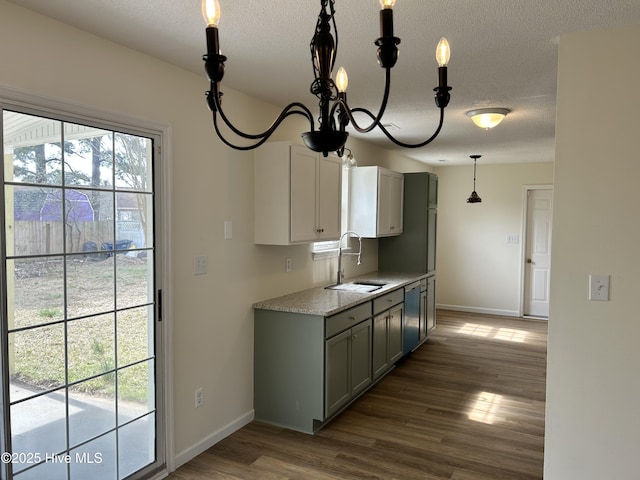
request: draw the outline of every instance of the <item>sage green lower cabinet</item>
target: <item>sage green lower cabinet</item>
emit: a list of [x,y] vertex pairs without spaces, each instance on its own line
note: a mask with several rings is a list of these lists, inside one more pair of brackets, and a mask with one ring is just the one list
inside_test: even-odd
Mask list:
[[258,309],[254,309],[254,407],[256,420],[307,433],[314,433],[342,409],[368,388],[372,382],[371,356],[372,352],[372,302],[368,301],[331,316],[325,316]]
[[372,380],[371,353],[372,325],[371,318],[327,340],[325,346],[326,370],[325,368],[326,385],[325,418],[328,418],[337,412],[371,384]]
[[[378,313],[373,317],[373,348],[372,357],[373,379],[376,380],[391,369],[394,365],[403,355],[403,291],[401,289],[374,300],[374,313]],[[380,312],[383,307],[388,309]]]

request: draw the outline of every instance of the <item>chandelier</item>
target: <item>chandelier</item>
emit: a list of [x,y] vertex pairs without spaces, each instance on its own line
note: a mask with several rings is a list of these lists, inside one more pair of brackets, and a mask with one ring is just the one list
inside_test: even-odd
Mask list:
[[[305,145],[310,149],[327,156],[330,151],[342,156],[348,135],[345,128],[350,124],[358,133],[368,133],[378,127],[390,141],[403,148],[418,148],[427,145],[437,137],[443,125],[445,107],[449,104],[451,87],[447,86],[447,66],[450,55],[449,44],[445,38],[441,39],[436,49],[439,83],[434,89],[436,106],[440,109],[439,123],[433,134],[425,140],[417,143],[405,143],[394,138],[381,122],[386,109],[390,91],[390,71],[397,61],[400,39],[393,35],[393,7],[396,0],[381,0],[380,23],[381,36],[376,40],[378,63],[385,71],[385,84],[382,103],[379,112],[375,114],[363,108],[350,108],[347,102],[347,73],[343,67],[338,68],[334,82],[332,75],[338,44],[338,34],[335,19],[334,0],[322,0],[315,31],[310,46],[314,78],[309,91],[319,99],[318,127],[316,128],[314,116],[306,106],[298,101],[286,106],[268,129],[261,133],[253,134],[244,133],[231,123],[222,109],[222,94],[220,84],[224,74],[226,57],[220,53],[218,27],[220,8],[218,0],[202,0],[202,11],[207,25],[206,30],[207,54],[203,56],[206,72],[210,82],[210,90],[206,92],[207,103],[213,114],[213,124],[218,137],[229,147],[240,150],[251,150],[265,143],[286,118],[293,115],[301,115],[308,120],[311,130],[302,134]],[[236,145],[224,137],[219,127],[218,115],[233,134],[250,141],[249,145]],[[366,116],[368,125],[360,125],[353,116],[357,113]]]

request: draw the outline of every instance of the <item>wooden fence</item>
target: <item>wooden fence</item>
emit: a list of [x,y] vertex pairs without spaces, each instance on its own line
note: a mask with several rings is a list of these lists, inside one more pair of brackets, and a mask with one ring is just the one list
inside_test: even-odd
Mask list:
[[[66,225],[62,222],[28,221],[15,221],[13,225],[14,235],[14,252],[8,253],[19,256],[26,255],[51,254],[85,252],[93,243],[99,250],[103,242],[114,243],[114,221],[73,222]],[[66,251],[64,246],[66,241]]]

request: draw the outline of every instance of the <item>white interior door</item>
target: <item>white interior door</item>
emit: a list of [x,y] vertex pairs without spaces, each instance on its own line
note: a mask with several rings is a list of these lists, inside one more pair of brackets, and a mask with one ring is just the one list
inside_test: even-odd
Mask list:
[[551,262],[551,225],[553,201],[553,189],[533,189],[527,190],[526,221],[524,301],[524,316],[548,317],[549,309],[550,276]]

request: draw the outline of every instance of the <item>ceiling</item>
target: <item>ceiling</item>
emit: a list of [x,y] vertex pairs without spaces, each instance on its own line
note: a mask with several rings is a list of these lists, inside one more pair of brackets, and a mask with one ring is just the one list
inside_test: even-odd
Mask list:
[[[560,34],[640,23],[640,2],[636,0],[482,0],[433,1],[429,0],[398,0],[394,10],[394,34],[401,38],[399,61],[392,71],[390,102],[382,123],[393,123],[400,128],[392,133],[403,141],[417,141],[428,137],[437,125],[438,113],[433,100],[433,88],[437,85],[436,44],[443,35],[448,39],[452,51],[448,75],[453,97],[446,110],[444,127],[434,142],[421,149],[402,151],[407,155],[431,165],[471,164],[470,154],[482,154],[481,163],[500,163],[553,161],[558,41]],[[225,85],[280,106],[296,101],[305,103],[317,113],[317,101],[309,92],[312,75],[309,46],[320,7],[319,0],[220,0],[222,14],[219,27],[221,51],[228,57],[222,91]],[[202,91],[209,90],[201,58],[205,50],[205,26],[200,11],[200,0],[9,0],[15,3],[202,75]],[[351,107],[360,106],[377,111],[382,95],[384,72],[377,64],[374,42],[379,35],[378,1],[335,0],[339,45],[336,66],[344,65],[349,75],[349,102]],[[479,107],[504,107],[512,111],[500,126],[488,131],[476,128],[464,112]],[[366,138],[390,149],[395,149],[380,133],[370,133]]]

